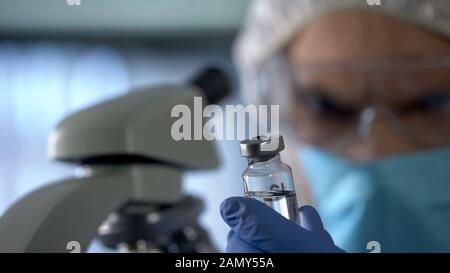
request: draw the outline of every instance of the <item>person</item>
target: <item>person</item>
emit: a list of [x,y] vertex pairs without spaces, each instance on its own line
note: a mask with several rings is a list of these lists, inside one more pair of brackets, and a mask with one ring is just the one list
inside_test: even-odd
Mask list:
[[294,172],[301,204],[308,204],[299,209],[301,225],[288,221],[263,203],[243,197],[230,197],[221,204],[221,215],[230,228],[227,248],[229,252],[450,252],[450,0],[383,0],[380,5],[372,6],[361,0],[256,0],[251,3],[244,25],[236,41],[235,54],[242,81],[242,88],[246,101],[256,104],[280,104],[280,120],[283,134],[287,134],[290,140],[286,146],[291,151],[290,164],[298,168]]

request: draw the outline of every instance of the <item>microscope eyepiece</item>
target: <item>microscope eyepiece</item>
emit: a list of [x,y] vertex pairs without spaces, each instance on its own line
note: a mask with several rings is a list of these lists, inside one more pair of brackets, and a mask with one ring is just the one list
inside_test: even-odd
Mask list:
[[208,67],[208,68],[201,70],[190,82],[195,86],[201,89],[204,96],[207,100],[209,104],[216,104],[226,97],[230,94],[231,86],[229,78],[223,70],[215,67]]

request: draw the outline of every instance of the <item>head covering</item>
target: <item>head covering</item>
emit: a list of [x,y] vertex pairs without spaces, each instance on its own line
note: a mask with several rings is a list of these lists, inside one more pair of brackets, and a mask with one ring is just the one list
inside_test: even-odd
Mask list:
[[234,59],[240,70],[244,92],[244,98],[254,103],[263,103],[259,98],[262,89],[257,87],[267,83],[256,83],[257,79],[256,75],[262,65],[290,40],[300,28],[319,16],[330,12],[352,8],[362,8],[379,11],[388,15],[417,23],[445,36],[450,36],[450,0],[380,0],[380,5],[369,5],[375,0],[255,0],[250,3],[246,19],[235,43],[234,54]]

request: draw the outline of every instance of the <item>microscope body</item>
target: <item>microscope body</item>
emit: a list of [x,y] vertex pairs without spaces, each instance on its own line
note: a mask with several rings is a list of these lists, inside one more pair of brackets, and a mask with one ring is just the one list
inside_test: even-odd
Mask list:
[[68,116],[56,128],[52,133],[49,140],[49,154],[52,159],[78,165],[82,170],[81,175],[44,186],[20,199],[7,210],[0,218],[0,252],[70,252],[74,244],[78,244],[82,252],[86,251],[90,243],[97,235],[98,229],[111,213],[130,201],[170,205],[175,204],[186,197],[181,186],[183,172],[190,170],[212,169],[218,166],[218,157],[213,143],[205,140],[197,141],[174,140],[170,134],[173,121],[171,110],[175,105],[182,104],[193,107],[193,96],[202,96],[202,90],[192,85],[154,87],[131,92],[125,95],[99,104]]

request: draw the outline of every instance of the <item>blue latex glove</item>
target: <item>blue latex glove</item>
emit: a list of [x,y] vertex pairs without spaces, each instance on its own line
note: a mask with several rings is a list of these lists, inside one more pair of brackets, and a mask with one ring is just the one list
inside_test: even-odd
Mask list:
[[227,224],[231,227],[228,238],[227,252],[238,253],[279,252],[289,252],[317,253],[321,252],[330,253],[339,253],[344,251],[336,246],[328,232],[324,228],[320,216],[314,208],[310,206],[304,206],[299,209],[301,226],[289,221],[274,210],[261,202],[250,198],[236,197],[232,197],[225,200],[222,204],[220,209],[222,217]]

